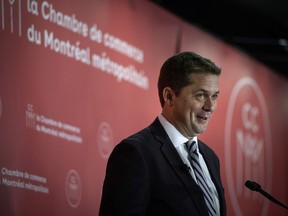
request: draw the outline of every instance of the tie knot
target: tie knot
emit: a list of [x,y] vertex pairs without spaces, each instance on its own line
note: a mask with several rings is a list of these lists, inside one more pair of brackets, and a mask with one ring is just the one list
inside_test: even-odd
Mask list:
[[197,145],[196,146],[196,141],[193,140],[192,142],[188,141],[187,143],[186,141],[186,146],[189,153],[191,154],[196,151]]

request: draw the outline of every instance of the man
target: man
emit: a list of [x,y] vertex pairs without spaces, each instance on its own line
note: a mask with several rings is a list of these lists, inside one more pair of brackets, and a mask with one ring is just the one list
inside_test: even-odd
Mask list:
[[[220,165],[219,160],[213,150],[196,137],[205,131],[212,114],[216,108],[216,101],[219,93],[218,80],[222,70],[210,60],[192,52],[183,52],[173,56],[166,60],[161,69],[158,84],[158,90],[162,112],[151,125],[139,132],[121,141],[114,149],[109,158],[103,187],[103,191],[99,213],[100,216],[136,215],[175,216],[191,216],[226,215],[226,205],[220,175]],[[192,155],[188,150],[191,146],[195,146],[198,164],[198,170],[194,170]]]

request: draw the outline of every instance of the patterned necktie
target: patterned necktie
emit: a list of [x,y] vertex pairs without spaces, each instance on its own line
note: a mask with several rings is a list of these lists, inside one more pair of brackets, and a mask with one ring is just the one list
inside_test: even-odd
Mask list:
[[212,216],[217,215],[216,211],[216,207],[215,207],[211,191],[210,190],[205,179],[202,169],[199,162],[199,157],[198,157],[196,141],[194,141],[191,143],[187,142],[186,141],[186,145],[188,152],[188,158],[194,171],[198,184],[203,192],[204,198],[209,211],[209,215]]

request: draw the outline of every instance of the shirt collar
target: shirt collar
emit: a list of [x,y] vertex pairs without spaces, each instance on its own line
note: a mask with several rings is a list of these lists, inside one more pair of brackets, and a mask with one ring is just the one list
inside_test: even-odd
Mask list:
[[[161,113],[158,117],[158,118],[160,122],[164,128],[170,139],[175,147],[176,148],[180,146],[184,143],[188,141],[188,139],[181,134],[175,127],[175,126],[170,123]],[[195,140],[198,148],[198,143],[196,135],[192,140]]]

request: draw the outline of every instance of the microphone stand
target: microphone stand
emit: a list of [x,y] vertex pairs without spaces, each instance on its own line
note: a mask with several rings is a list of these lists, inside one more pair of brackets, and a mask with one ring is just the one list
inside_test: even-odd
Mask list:
[[256,191],[260,193],[273,202],[287,209],[288,209],[288,206],[282,203],[276,199],[271,195],[265,191],[264,190],[263,191],[261,187],[258,183],[251,181],[247,180],[245,183],[245,186],[251,190],[254,191]]

